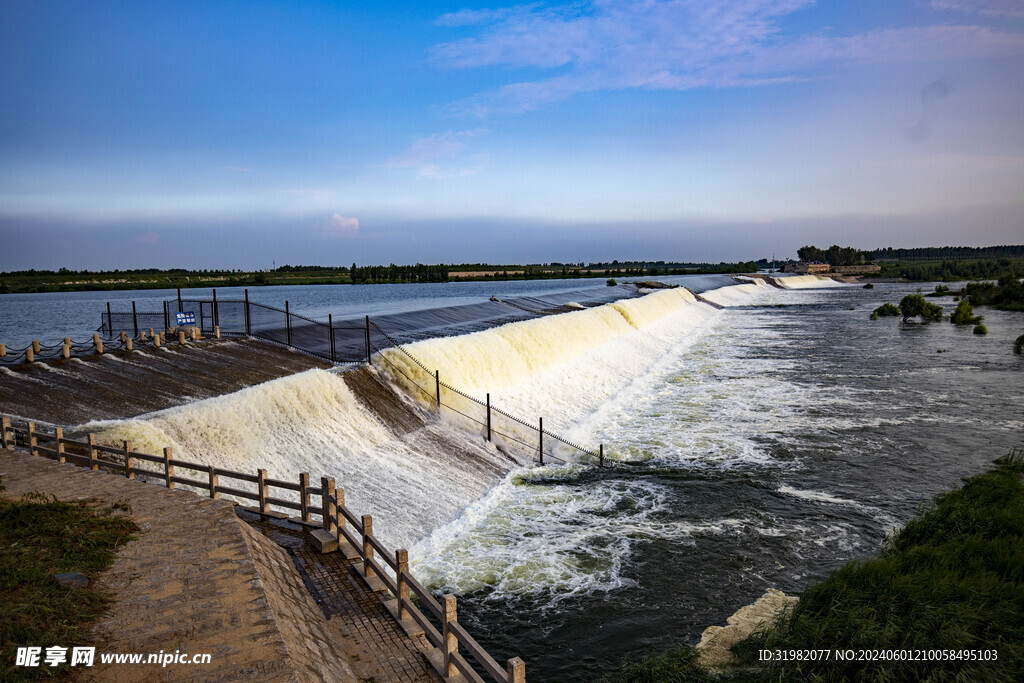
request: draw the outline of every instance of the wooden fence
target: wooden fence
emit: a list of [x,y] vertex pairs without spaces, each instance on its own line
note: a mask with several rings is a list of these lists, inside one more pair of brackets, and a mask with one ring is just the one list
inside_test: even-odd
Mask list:
[[[471,681],[483,680],[461,654],[461,647],[495,680],[504,683],[524,683],[526,666],[519,657],[509,659],[504,668],[457,622],[456,597],[447,593],[438,600],[409,573],[408,552],[403,548],[392,553],[373,533],[371,515],[356,516],[345,504],[344,491],[337,487],[333,478],[321,477],[319,486],[311,486],[309,473],[301,473],[292,481],[269,478],[265,469],[258,469],[255,475],[174,459],[170,448],[164,448],[161,456],[134,451],[130,440],[117,447],[97,444],[96,434],[88,434],[85,440],[67,439],[59,426],[49,432],[28,421],[19,429],[8,416],[0,417],[0,445],[4,448],[24,448],[33,456],[41,456],[134,479],[138,474],[171,490],[180,484],[215,499],[223,494],[255,503],[247,508],[262,514],[286,518],[313,529],[313,535],[325,553],[339,548],[357,562],[359,572],[374,592],[388,591],[394,598],[384,603],[409,634],[422,632],[437,650],[431,661],[445,679],[462,676]],[[275,495],[279,491],[293,492],[296,501]],[[280,512],[281,508],[298,514],[297,518]]]

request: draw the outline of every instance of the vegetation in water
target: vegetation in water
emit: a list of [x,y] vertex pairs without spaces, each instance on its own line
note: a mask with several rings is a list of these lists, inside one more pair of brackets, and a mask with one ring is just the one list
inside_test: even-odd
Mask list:
[[115,514],[115,509],[88,500],[64,502],[29,493],[19,502],[0,499],[0,681],[31,680],[70,673],[67,663],[57,667],[44,666],[27,668],[15,666],[16,647],[37,646],[45,648],[56,645],[67,647],[95,644],[88,626],[106,610],[109,600],[90,587],[74,588],[58,584],[52,576],[57,573],[79,572],[91,580],[112,564],[116,547],[132,539],[137,528],[130,519]]
[[977,335],[987,335],[987,327],[983,324],[977,324],[973,329],[973,333]]
[[1014,345],[1014,352],[1020,356],[1024,351],[1024,333],[1015,340]]
[[1006,275],[999,278],[997,282],[970,282],[964,288],[964,293],[973,305],[983,305],[1003,310],[1024,311],[1024,286],[1017,275]]
[[885,303],[873,311],[870,316],[870,319],[876,320],[880,317],[894,317],[900,315],[900,309],[892,303]]
[[863,289],[872,289],[874,288],[874,284],[872,283],[867,283],[863,285]]
[[911,294],[904,296],[899,305],[900,314],[902,315],[903,322],[907,322],[912,318],[921,317],[924,322],[937,321],[941,320],[943,315],[941,306],[929,302],[920,294]]
[[610,278],[606,281],[606,285],[610,287],[614,287],[618,284],[617,282],[614,278]]
[[981,323],[984,318],[983,316],[975,316],[971,304],[966,300],[961,300],[950,317],[951,322],[958,325],[976,325]]

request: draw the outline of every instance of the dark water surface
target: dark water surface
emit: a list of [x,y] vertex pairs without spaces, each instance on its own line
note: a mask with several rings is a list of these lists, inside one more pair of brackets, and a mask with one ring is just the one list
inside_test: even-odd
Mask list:
[[[666,369],[651,377],[643,398],[610,413],[592,428],[597,439],[616,444],[623,462],[609,471],[548,468],[508,483],[499,509],[468,526],[453,549],[498,558],[474,576],[441,579],[460,596],[460,619],[499,660],[517,654],[525,659],[532,680],[592,680],[617,669],[624,657],[640,657],[679,643],[694,644],[705,627],[716,624],[772,587],[794,594],[850,560],[873,555],[888,532],[911,519],[920,505],[1024,442],[1024,359],[1012,353],[1012,340],[1024,332],[1024,314],[980,309],[990,334],[981,337],[947,322],[905,326],[897,319],[867,320],[872,308],[917,290],[920,285],[884,284],[875,287],[762,293],[752,305],[722,310],[720,319]],[[523,571],[519,584],[498,576]],[[950,312],[955,302],[936,298]]]

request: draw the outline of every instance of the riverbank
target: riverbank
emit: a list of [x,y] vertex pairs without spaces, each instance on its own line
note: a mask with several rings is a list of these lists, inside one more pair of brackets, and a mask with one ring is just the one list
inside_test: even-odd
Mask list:
[[[877,557],[849,563],[803,593],[792,612],[778,610],[781,619],[769,628],[762,628],[732,647],[735,665],[720,676],[701,669],[701,652],[696,648],[678,648],[624,667],[617,681],[680,680],[776,680],[817,678],[887,680],[934,679],[1014,680],[1024,664],[1024,618],[1019,609],[1024,600],[1024,450],[1017,450],[996,461],[991,471],[966,479],[961,487],[937,497],[931,507],[890,538]],[[764,652],[819,652],[829,656],[773,658],[765,667]],[[853,651],[853,660],[837,661],[836,653]]]

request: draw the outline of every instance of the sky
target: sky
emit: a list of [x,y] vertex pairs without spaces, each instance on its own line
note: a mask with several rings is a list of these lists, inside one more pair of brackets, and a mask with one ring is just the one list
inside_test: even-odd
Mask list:
[[1024,5],[1018,0],[717,0],[605,0],[519,4],[458,2],[112,1],[0,0],[0,272],[33,268],[270,268],[274,265],[649,260],[711,262],[793,257],[803,244],[863,247],[1024,244]]

